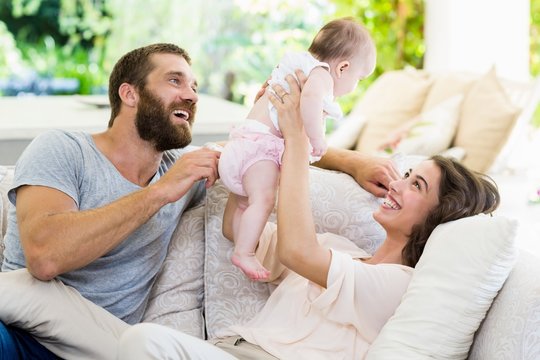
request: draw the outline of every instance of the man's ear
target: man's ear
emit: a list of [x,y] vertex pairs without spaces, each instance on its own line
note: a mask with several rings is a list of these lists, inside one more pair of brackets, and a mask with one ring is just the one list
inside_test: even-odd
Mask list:
[[130,107],[136,107],[137,102],[139,97],[137,92],[134,86],[130,84],[126,83],[122,83],[119,88],[118,92],[121,99],[123,103]]
[[350,62],[345,60],[344,61],[340,61],[336,67],[336,75],[339,79],[343,73],[343,72],[347,70],[349,68],[350,64]]

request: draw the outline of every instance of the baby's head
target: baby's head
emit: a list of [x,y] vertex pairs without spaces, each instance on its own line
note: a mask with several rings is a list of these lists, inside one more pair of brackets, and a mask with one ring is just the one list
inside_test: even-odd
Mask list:
[[369,33],[365,28],[352,18],[348,17],[333,20],[322,27],[318,32],[308,50],[312,55],[320,61],[327,62],[330,66],[330,72],[334,82],[334,96],[341,96],[351,92],[356,88],[358,81],[366,77],[372,73],[375,67],[376,61],[376,49],[372,39]]

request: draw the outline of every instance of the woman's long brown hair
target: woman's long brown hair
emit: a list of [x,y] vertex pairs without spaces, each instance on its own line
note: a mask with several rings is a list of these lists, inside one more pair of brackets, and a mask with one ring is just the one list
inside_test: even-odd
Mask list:
[[424,223],[413,226],[409,240],[402,252],[403,263],[414,268],[422,254],[426,243],[431,233],[439,224],[482,213],[490,213],[498,207],[500,202],[500,196],[496,185],[490,177],[470,170],[455,160],[440,156],[430,157],[441,170],[441,177],[438,196],[439,200],[438,205],[430,211]]

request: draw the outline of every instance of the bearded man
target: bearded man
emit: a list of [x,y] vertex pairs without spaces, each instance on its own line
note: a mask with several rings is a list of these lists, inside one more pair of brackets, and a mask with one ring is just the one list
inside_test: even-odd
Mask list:
[[[140,322],[154,281],[163,264],[172,234],[184,210],[204,197],[205,189],[216,181],[219,152],[204,148],[190,151],[184,149],[190,142],[197,101],[197,82],[190,66],[190,58],[184,50],[173,44],[154,44],[128,52],[118,61],[111,74],[109,84],[111,116],[107,130],[97,134],[56,130],[39,135],[25,150],[17,162],[13,185],[7,196],[12,204],[9,214],[0,284],[2,302],[10,306],[0,306],[0,359],[88,359],[115,359],[120,335],[132,324]],[[397,175],[389,160],[376,159],[346,150],[330,149],[319,164],[324,167],[349,173],[367,190],[379,196],[386,193],[383,188]]]
[[[191,131],[197,104],[197,83],[190,66],[190,58],[184,50],[172,44],[156,44],[130,51],[118,61],[110,75],[109,90],[111,116],[107,130],[98,134],[56,130],[40,135],[28,147],[18,160],[13,187],[8,194],[13,206],[9,216],[9,225],[5,240],[3,271],[25,268],[36,278],[45,281],[55,278],[77,290],[83,296],[129,324],[140,322],[154,281],[163,263],[173,231],[185,209],[203,198],[205,186],[211,186],[217,178],[218,152],[206,149],[193,151],[179,150],[191,143]],[[0,322],[0,358],[55,358],[53,354],[39,344],[27,332]]]

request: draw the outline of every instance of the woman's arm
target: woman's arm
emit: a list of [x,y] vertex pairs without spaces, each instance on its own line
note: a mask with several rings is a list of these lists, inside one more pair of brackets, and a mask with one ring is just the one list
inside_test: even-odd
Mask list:
[[[290,75],[286,78],[291,89],[291,93],[283,97],[285,91],[278,85],[273,87],[277,94],[283,98],[283,102],[278,96],[271,94],[270,100],[278,111],[279,125],[285,141],[285,149],[282,160],[277,216],[278,226],[278,255],[282,263],[296,273],[322,286],[326,287],[331,258],[331,252],[319,245],[316,236],[309,195],[309,140],[305,133],[299,108],[300,89],[295,79]],[[297,74],[301,80],[306,78],[301,74]]]
[[366,190],[378,197],[385,197],[390,181],[399,179],[400,175],[394,167],[390,159],[376,157],[363,154],[357,151],[335,148],[329,148],[321,160],[314,164],[315,166],[326,169],[344,172],[350,175]]

